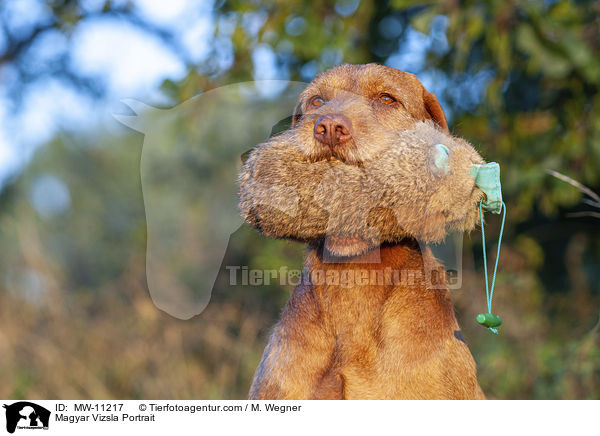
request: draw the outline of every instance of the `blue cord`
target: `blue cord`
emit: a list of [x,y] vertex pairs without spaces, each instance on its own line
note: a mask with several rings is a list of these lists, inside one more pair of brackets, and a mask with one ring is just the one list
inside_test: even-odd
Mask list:
[[[483,260],[484,268],[485,284],[488,313],[492,314],[492,301],[500,253],[502,239],[506,215],[506,206],[504,202],[502,202],[502,210],[503,214],[499,236],[497,252],[493,273],[491,287],[489,287],[486,251],[485,234],[483,216],[482,208],[483,198],[480,202],[479,207],[481,225],[482,237]],[[489,330],[496,334],[499,334],[496,328],[488,327]]]

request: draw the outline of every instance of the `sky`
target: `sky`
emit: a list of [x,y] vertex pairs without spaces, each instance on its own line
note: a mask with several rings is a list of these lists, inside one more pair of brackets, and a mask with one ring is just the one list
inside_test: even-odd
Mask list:
[[[16,113],[10,112],[6,92],[11,80],[0,80],[0,184],[8,176],[17,172],[28,162],[36,148],[53,137],[60,129],[89,128],[100,123],[116,123],[110,114],[126,111],[120,102],[124,98],[133,98],[156,104],[161,103],[161,96],[157,89],[165,79],[177,80],[185,77],[186,69],[179,57],[159,39],[146,33],[123,20],[115,19],[101,19],[80,24],[69,42],[59,34],[51,35],[32,48],[31,58],[50,57],[57,51],[65,49],[70,51],[74,69],[85,74],[97,75],[105,79],[108,92],[102,100],[95,100],[78,92],[68,85],[57,80],[45,78],[28,87],[21,110]],[[207,56],[213,32],[212,1],[172,0],[168,2],[160,2],[149,0],[135,0],[136,11],[143,17],[166,28],[177,29],[180,44],[187,51],[186,55],[196,61],[201,61]],[[11,25],[16,31],[34,17],[44,13],[37,0],[10,0]],[[84,7],[94,8],[103,3],[96,0],[85,0]],[[0,73],[0,78],[10,78],[10,72],[5,67]]]

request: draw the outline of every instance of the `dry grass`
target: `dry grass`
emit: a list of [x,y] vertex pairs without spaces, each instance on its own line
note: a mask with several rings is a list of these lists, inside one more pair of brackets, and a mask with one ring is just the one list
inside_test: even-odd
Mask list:
[[139,266],[130,270],[114,288],[101,289],[95,294],[71,294],[55,289],[38,301],[26,300],[4,290],[0,294],[0,398],[112,399],[140,398],[149,399],[174,398],[179,399],[242,398],[246,396],[253,372],[262,352],[265,323],[257,313],[249,313],[237,302],[210,304],[200,317],[187,321],[177,320],[159,311],[152,302],[144,286],[143,271]]

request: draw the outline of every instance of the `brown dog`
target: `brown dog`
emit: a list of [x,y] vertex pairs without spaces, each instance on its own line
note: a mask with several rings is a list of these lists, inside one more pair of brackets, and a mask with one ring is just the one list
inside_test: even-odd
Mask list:
[[[435,96],[427,92],[415,76],[391,68],[372,64],[340,66],[318,76],[300,96],[292,129],[255,148],[244,165],[240,179],[240,209],[246,221],[268,236],[294,239],[310,243],[303,280],[290,297],[272,334],[250,390],[250,399],[484,399],[476,378],[476,366],[458,328],[446,283],[432,287],[426,272],[440,268],[430,251],[416,241],[440,241],[449,229],[470,230],[477,222],[477,204],[482,195],[469,176],[470,165],[484,162],[468,143],[450,136],[445,116]],[[431,146],[441,142],[449,147],[449,167],[438,167]]]

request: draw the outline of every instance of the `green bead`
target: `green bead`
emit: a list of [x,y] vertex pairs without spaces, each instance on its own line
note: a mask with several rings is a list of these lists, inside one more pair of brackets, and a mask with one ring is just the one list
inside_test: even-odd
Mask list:
[[498,316],[491,313],[482,313],[477,315],[476,320],[478,323],[488,328],[500,326],[502,323],[502,319]]

